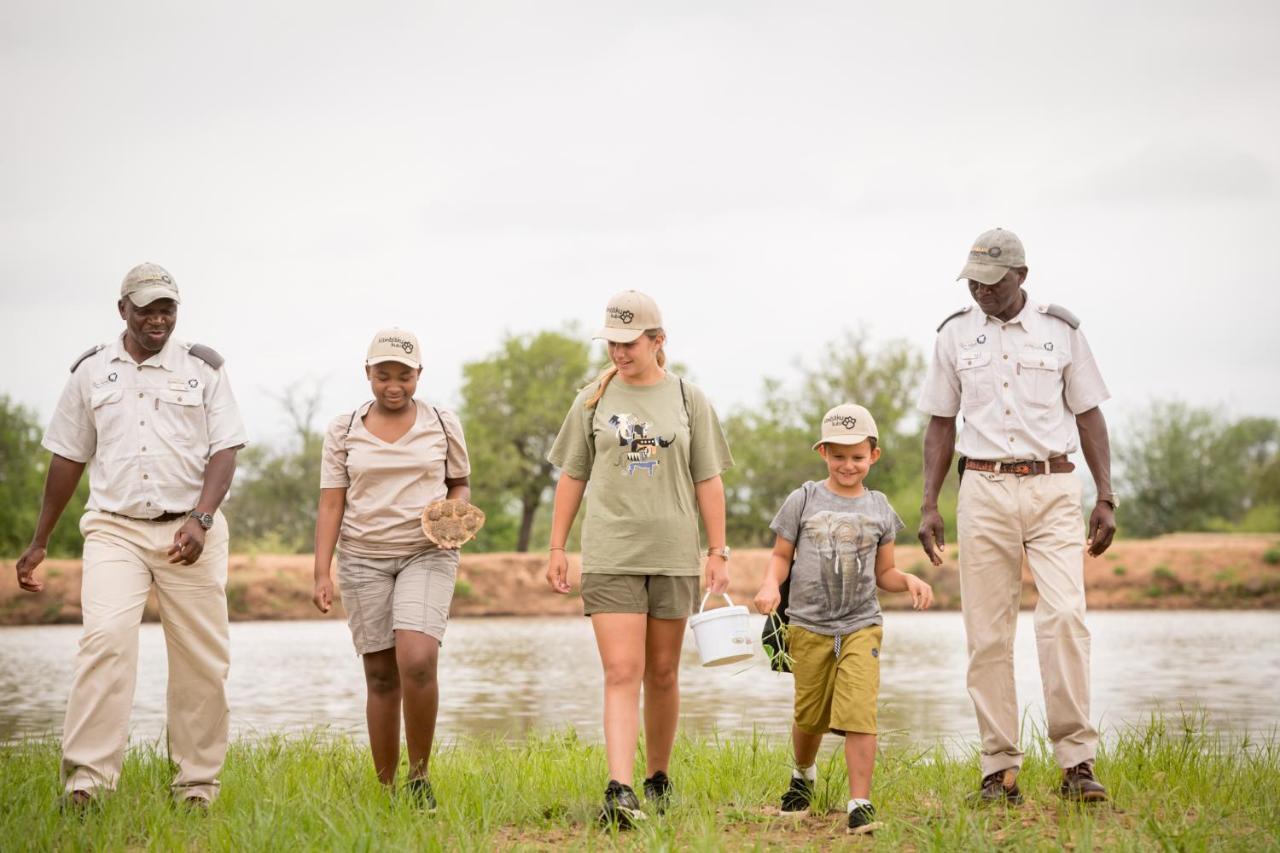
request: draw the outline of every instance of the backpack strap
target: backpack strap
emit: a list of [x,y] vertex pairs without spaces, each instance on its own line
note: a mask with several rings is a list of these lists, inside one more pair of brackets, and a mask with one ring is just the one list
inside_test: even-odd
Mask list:
[[451,437],[445,424],[438,408],[433,406],[432,410],[436,417],[446,440],[445,456],[444,460],[445,476],[446,484],[449,477],[449,468],[448,464],[449,444]]

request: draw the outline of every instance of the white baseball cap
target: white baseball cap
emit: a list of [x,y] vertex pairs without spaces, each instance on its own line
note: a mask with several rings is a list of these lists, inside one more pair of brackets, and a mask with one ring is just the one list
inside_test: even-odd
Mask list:
[[824,443],[851,445],[860,443],[868,438],[878,438],[878,431],[874,420],[866,408],[857,404],[847,403],[832,408],[824,415],[821,425],[821,438],[813,446],[814,451]]
[[421,368],[420,353],[418,339],[410,332],[396,328],[380,330],[374,337],[368,348],[366,365],[370,366],[387,361],[394,361],[415,368]]
[[620,343],[628,343],[637,339],[647,330],[662,328],[662,318],[659,308],[652,298],[638,291],[628,290],[615,295],[610,299],[605,311],[605,324],[593,338]]

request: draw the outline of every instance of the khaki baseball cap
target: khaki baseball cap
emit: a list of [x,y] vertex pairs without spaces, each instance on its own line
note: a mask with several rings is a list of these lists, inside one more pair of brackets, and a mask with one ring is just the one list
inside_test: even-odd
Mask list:
[[421,368],[420,350],[417,337],[410,332],[396,328],[380,330],[374,337],[368,348],[366,362],[367,366],[389,361],[397,362],[415,368]]
[[161,266],[149,262],[137,265],[127,273],[122,283],[120,294],[121,298],[128,297],[135,306],[143,307],[159,299],[168,298],[180,303],[179,293],[173,277]]
[[991,285],[997,283],[1007,274],[1009,269],[1026,266],[1024,247],[1019,238],[1011,231],[997,228],[985,232],[977,237],[969,253],[967,262],[957,280],[968,279]]
[[857,404],[847,403],[832,408],[824,415],[821,425],[821,437],[813,446],[814,450],[827,443],[851,445],[860,443],[870,437],[878,439],[878,431],[874,420],[866,408]]
[[662,322],[660,310],[652,298],[638,291],[628,290],[615,295],[610,299],[605,311],[605,324],[593,338],[622,343],[628,343],[637,339],[647,330],[661,328]]

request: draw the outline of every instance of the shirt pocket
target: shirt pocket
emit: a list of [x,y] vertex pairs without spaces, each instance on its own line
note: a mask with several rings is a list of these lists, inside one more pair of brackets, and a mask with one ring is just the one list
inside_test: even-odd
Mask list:
[[206,427],[202,395],[197,390],[179,391],[162,389],[155,392],[157,427],[163,436],[177,443],[190,444],[207,440]]
[[962,388],[961,400],[963,410],[973,410],[990,402],[994,397],[994,368],[991,362],[991,353],[976,351],[963,351],[956,358],[956,373]]
[[1056,354],[1048,352],[1032,352],[1019,354],[1017,364],[1017,379],[1019,388],[1024,399],[1033,406],[1050,407],[1061,400],[1063,388],[1061,374],[1061,362]]
[[126,407],[123,403],[123,389],[116,387],[93,390],[90,401],[96,432],[96,444],[99,451],[120,441],[128,430]]

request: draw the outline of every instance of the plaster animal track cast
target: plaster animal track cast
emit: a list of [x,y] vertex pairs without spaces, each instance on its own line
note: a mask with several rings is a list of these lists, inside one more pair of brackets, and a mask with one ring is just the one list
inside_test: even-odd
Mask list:
[[441,548],[456,549],[472,539],[485,524],[485,514],[478,508],[465,501],[456,499],[446,499],[434,502],[425,508],[422,515],[422,526],[426,538]]

